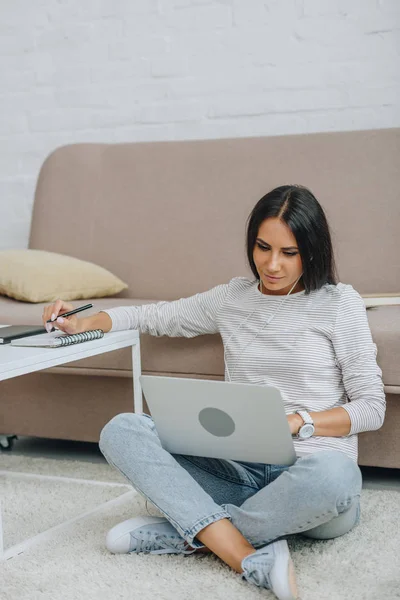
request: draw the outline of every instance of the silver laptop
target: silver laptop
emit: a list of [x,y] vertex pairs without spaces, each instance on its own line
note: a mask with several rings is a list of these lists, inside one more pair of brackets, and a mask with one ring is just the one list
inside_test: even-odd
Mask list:
[[218,381],[142,375],[140,379],[144,395],[152,416],[163,447],[170,453],[228,459],[239,461],[286,465],[295,463],[296,455],[280,391],[277,387]]

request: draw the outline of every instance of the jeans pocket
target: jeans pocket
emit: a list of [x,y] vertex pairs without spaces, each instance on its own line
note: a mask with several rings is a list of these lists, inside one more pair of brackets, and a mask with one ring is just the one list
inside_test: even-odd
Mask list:
[[259,487],[244,465],[235,461],[205,457],[182,455],[180,456],[197,468],[207,472],[216,477],[230,482],[234,484],[238,484],[244,486],[249,486],[258,491]]
[[290,466],[272,464],[271,463],[270,468],[269,483],[271,483],[280,476],[283,472],[288,470]]

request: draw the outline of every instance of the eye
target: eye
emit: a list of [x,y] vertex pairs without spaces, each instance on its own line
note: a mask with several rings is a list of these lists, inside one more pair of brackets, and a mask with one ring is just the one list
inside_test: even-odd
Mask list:
[[[263,251],[265,251],[269,250],[269,248],[265,246],[263,246],[259,243],[257,242],[256,244],[259,249]],[[284,251],[284,254],[288,256],[294,256],[298,254],[298,252],[294,252]]]

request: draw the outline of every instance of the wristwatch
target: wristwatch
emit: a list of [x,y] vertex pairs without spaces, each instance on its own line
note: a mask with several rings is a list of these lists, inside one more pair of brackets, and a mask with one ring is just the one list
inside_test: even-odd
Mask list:
[[298,433],[295,439],[306,439],[310,437],[314,434],[315,428],[313,420],[309,413],[301,410],[295,412],[300,415],[304,422],[304,423],[300,428]]

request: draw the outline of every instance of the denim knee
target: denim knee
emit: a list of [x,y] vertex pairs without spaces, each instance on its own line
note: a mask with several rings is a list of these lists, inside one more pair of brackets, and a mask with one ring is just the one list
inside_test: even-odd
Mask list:
[[105,451],[107,454],[107,450],[115,446],[116,441],[121,438],[122,432],[128,430],[132,432],[141,427],[142,415],[134,413],[120,413],[112,418],[103,428],[100,434],[99,445],[101,452]]
[[309,530],[304,531],[300,534],[309,538],[322,540],[331,539],[342,536],[350,531],[359,524],[360,518],[360,502],[358,498],[350,507],[347,511],[340,513],[329,521],[321,524]]
[[310,474],[315,476],[314,484],[320,486],[320,490],[323,494],[332,495],[339,499],[344,508],[352,503],[353,497],[361,494],[362,482],[362,474],[357,464],[342,451],[334,450],[321,450],[300,459],[307,462],[310,468]]

